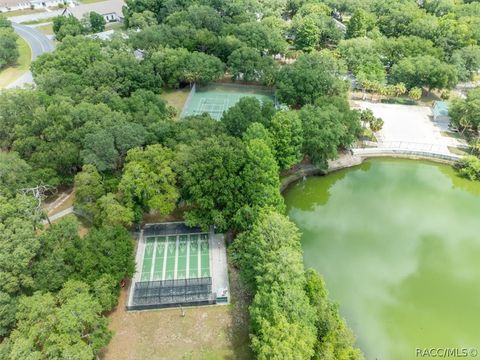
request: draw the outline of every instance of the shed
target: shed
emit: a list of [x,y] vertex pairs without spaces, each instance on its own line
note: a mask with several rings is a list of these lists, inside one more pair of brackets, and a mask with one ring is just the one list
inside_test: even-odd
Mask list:
[[432,110],[433,116],[433,120],[441,122],[450,121],[450,118],[448,108],[448,102],[444,101],[436,101],[433,106]]

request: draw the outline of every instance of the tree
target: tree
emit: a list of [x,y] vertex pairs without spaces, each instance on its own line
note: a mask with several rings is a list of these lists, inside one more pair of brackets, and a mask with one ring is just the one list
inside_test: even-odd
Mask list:
[[455,166],[458,170],[460,175],[473,181],[480,180],[480,160],[478,157],[471,155],[466,156],[457,162]]
[[426,39],[416,36],[401,36],[396,38],[389,38],[383,37],[375,41],[374,45],[376,52],[380,54],[380,57],[385,66],[390,67],[397,63],[404,58],[430,55],[440,60],[444,59],[444,52],[440,49],[436,47],[430,39]]
[[266,85],[271,85],[274,83],[278,67],[274,60],[270,57],[264,57],[255,49],[246,47],[242,47],[233,51],[228,58],[228,67],[234,79],[249,81],[258,81]]
[[137,148],[131,149],[128,153],[122,177],[118,188],[124,203],[131,209],[140,208],[146,211],[155,210],[161,215],[168,215],[175,207],[178,197],[178,193],[175,186],[176,182],[176,176],[172,169],[173,154],[171,150],[158,145],[149,145],[145,149]]
[[245,163],[245,150],[241,139],[224,136],[212,137],[196,142],[185,148],[177,155],[176,171],[179,175],[182,197],[185,201],[188,209],[185,215],[186,222],[190,225],[196,225],[206,229],[211,225],[216,225],[221,232],[235,227],[235,214],[244,205],[243,182],[240,175]]
[[295,44],[298,49],[308,52],[315,50],[320,39],[320,33],[315,21],[312,17],[302,17],[295,20],[295,27],[294,25],[295,33]]
[[478,72],[480,68],[480,46],[474,45],[459,49],[453,52],[452,57],[452,63],[457,67],[459,79],[461,81],[468,81],[472,79]]
[[256,218],[261,208],[270,207],[280,212],[285,211],[285,206],[280,191],[279,169],[276,160],[267,144],[262,140],[258,139],[254,139],[247,142],[245,151],[246,161],[244,168],[240,174],[243,181],[244,196],[246,205],[240,210],[237,219],[237,223],[240,228],[245,229],[249,228]]
[[343,63],[337,60],[330,51],[324,50],[320,52],[314,52],[300,56],[295,63],[283,67],[279,74],[277,82],[277,96],[281,102],[297,107],[314,103],[317,98],[324,95],[328,95],[332,96],[345,94],[347,89],[347,84],[339,77],[345,74],[345,69]]
[[468,129],[476,132],[480,127],[480,89],[471,89],[467,94],[466,99],[454,99],[451,103],[449,109],[449,115],[450,115],[452,124],[457,127],[464,130]]
[[89,24],[89,31],[95,33],[102,32],[105,30],[105,26],[106,22],[103,16],[98,13],[92,11],[88,14]]
[[213,56],[198,52],[190,52],[184,48],[176,49],[167,48],[160,51],[153,53],[151,57],[151,62],[153,65],[155,73],[161,77],[169,87],[179,87],[180,84],[197,82],[205,84],[218,79],[224,74],[224,66],[220,59]]
[[156,17],[155,19],[155,14],[148,10],[147,10],[140,13],[133,13],[130,19],[129,20],[129,27],[135,29],[144,29],[153,25],[157,24]]
[[104,195],[105,191],[102,178],[94,165],[83,165],[82,171],[75,176],[75,194],[74,207],[76,211],[91,219],[97,214],[97,210],[96,203],[98,199]]
[[328,299],[328,292],[323,278],[313,269],[309,269],[305,272],[306,282],[305,289],[311,305],[316,309],[317,317],[316,326],[318,330],[317,335],[317,342],[313,359],[317,360],[326,359],[364,360],[363,355],[359,349],[354,347],[355,339],[351,331],[348,327],[344,319],[340,317],[338,306]]
[[252,347],[258,359],[270,359],[274,358],[291,359],[305,359],[313,357],[316,338],[315,319],[314,309],[310,304],[304,289],[305,281],[300,244],[300,235],[297,227],[284,216],[269,210],[260,212],[250,231],[241,234],[235,239],[232,251],[234,262],[241,270],[241,277],[243,281],[255,294],[250,310],[252,325]]
[[256,21],[252,22],[246,22],[239,25],[234,28],[232,34],[247,45],[248,47],[256,49],[263,55],[264,54],[274,55],[279,53],[283,53],[287,50],[288,45],[279,27],[267,27],[264,23]]
[[53,18],[53,29],[55,37],[58,41],[62,41],[66,36],[75,36],[84,34],[86,31],[82,24],[78,19],[73,16],[65,16],[61,15]]
[[114,194],[108,193],[97,200],[96,206],[98,210],[94,222],[102,226],[114,226],[121,225],[127,227],[131,226],[134,219],[134,215],[133,210],[129,208],[122,205]]
[[79,224],[75,217],[69,216],[63,218],[57,223],[52,224],[49,228],[38,237],[40,245],[32,265],[32,270],[34,282],[32,286],[34,290],[47,291],[57,291],[61,289],[64,284],[74,272],[71,256],[75,242],[79,242]]
[[31,263],[39,249],[40,243],[38,239],[35,235],[35,230],[31,221],[12,215],[0,223],[0,291],[10,294],[15,294],[26,288],[30,288],[34,286],[31,270]]
[[299,162],[301,160],[302,156],[303,133],[301,121],[296,111],[290,111],[286,112],[282,111],[277,113],[272,119],[271,124],[271,131],[273,138],[275,153],[280,169],[284,170],[288,169]]
[[381,57],[377,49],[373,40],[365,38],[356,38],[354,39],[344,40],[339,43],[338,49],[342,57],[345,61],[349,70],[357,77],[357,81],[361,83],[368,81],[380,83],[384,83],[386,76],[385,66],[382,64]]
[[275,149],[274,140],[271,133],[263,124],[258,122],[254,122],[248,126],[247,130],[243,134],[243,139],[245,143],[247,143],[252,140],[257,139],[261,140],[268,146],[274,156],[275,154]]
[[456,85],[458,80],[457,75],[457,71],[454,65],[446,64],[431,56],[427,55],[428,56],[421,56],[406,58],[393,66],[391,72],[391,80],[395,83],[403,82],[410,90],[413,87],[426,87],[430,90],[435,89],[449,89]]
[[32,173],[31,175],[32,170],[30,166],[14,152],[6,152],[0,151],[0,194],[6,196],[14,196],[17,191],[28,186],[31,181]]
[[89,360],[95,358],[103,347],[107,345],[111,337],[111,333],[108,329],[107,320],[101,316],[101,307],[97,300],[90,294],[88,286],[80,282],[74,281],[68,281],[64,286],[61,292],[56,296],[50,293],[36,292],[33,296],[21,298],[18,305],[17,318],[17,327],[5,344],[7,351],[8,359],[47,358],[73,358],[81,360]]
[[374,29],[375,23],[375,19],[373,15],[361,9],[359,9],[354,12],[347,25],[346,37],[349,38],[366,37],[368,32]]
[[17,45],[17,41],[18,37],[13,31],[10,27],[0,27],[0,69],[8,65],[14,64],[17,60],[19,56],[19,53]]
[[223,115],[221,120],[230,136],[242,137],[243,134],[252,123],[257,122],[262,124],[266,127],[268,127],[271,119],[275,112],[275,111],[272,101],[259,102],[261,101],[254,97],[243,97],[232,107],[227,110]]
[[349,145],[356,139],[360,132],[360,117],[357,111],[349,110],[344,99],[323,98],[318,102],[318,106],[305,106],[300,112],[300,118],[302,122],[304,137],[303,152],[311,158],[312,162],[320,166],[327,167],[327,160],[335,158],[339,147],[345,147]]
[[135,264],[133,250],[133,241],[130,235],[123,227],[117,226],[111,227],[92,228],[82,239],[78,239],[74,244],[75,248],[72,252],[71,260],[73,264],[75,271],[73,275],[76,278],[91,284],[100,279],[103,275],[107,274],[113,277],[115,285],[119,285],[120,281],[133,275],[135,268]]

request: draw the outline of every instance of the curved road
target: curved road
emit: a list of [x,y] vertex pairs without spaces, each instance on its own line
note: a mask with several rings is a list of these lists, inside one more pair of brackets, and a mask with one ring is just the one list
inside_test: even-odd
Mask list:
[[[46,52],[52,52],[55,48],[53,41],[49,40],[46,36],[34,28],[20,24],[11,22],[16,33],[26,41],[29,45],[32,51],[32,61],[42,54]],[[28,71],[11,84],[6,87],[9,88],[20,87],[26,84],[33,84],[33,78],[31,73],[32,72]]]
[[24,39],[30,46],[32,50],[32,60],[34,60],[39,56],[44,53],[53,51],[55,47],[53,42],[44,35],[34,28],[23,25],[22,24],[12,23],[12,25],[16,33]]

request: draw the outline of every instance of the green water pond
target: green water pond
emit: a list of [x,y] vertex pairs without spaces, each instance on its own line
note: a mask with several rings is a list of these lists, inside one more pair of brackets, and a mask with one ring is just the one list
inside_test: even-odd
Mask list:
[[339,304],[341,313],[357,337],[357,345],[364,351],[366,359],[391,360],[415,359],[417,349],[432,348],[480,348],[480,182],[472,182],[457,176],[455,170],[449,166],[412,160],[374,159],[354,168],[339,171],[324,177],[311,177],[292,186],[285,194],[289,217],[301,228],[305,266],[317,269],[324,277],[332,299]]

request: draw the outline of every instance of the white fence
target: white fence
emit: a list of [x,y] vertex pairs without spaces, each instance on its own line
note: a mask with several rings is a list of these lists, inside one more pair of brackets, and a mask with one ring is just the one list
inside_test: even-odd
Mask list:
[[391,142],[380,142],[382,143],[365,142],[362,144],[366,147],[352,149],[353,154],[356,155],[366,157],[370,156],[401,155],[416,156],[420,157],[440,159],[455,162],[462,158],[461,156],[451,154],[446,146],[442,145],[409,142],[397,141],[393,141]]

